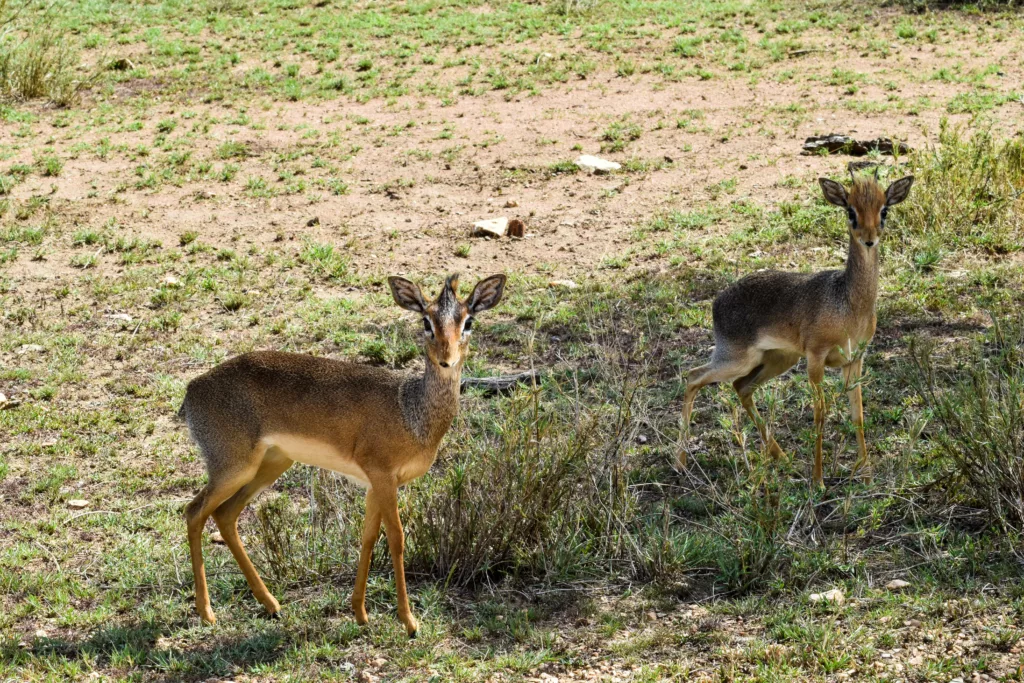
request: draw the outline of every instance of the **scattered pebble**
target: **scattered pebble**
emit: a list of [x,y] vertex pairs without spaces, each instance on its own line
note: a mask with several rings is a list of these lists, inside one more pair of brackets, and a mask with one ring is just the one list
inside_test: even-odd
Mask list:
[[128,314],[124,313],[116,313],[114,314],[110,314],[103,316],[112,320],[127,322],[132,322],[132,316]]
[[24,344],[15,352],[19,355],[23,355],[27,353],[45,353],[45,349],[43,346],[36,344]]
[[842,591],[838,589],[832,589],[821,593],[814,593],[809,595],[809,600],[813,603],[828,602],[839,606],[845,602],[845,597]]
[[80,510],[85,508],[89,506],[89,501],[84,499],[72,499],[67,501],[67,508],[74,510]]
[[610,161],[591,155],[582,155],[574,161],[578,167],[591,173],[607,173],[612,171],[621,169],[621,165],[615,162]]
[[473,224],[474,228],[472,235],[480,237],[503,237],[508,229],[509,221],[507,217],[499,217],[501,218],[482,220],[478,221]]
[[215,531],[210,535],[210,539],[212,543],[219,544],[223,544],[225,543],[224,539],[222,535],[219,531]]
[[912,585],[907,581],[900,579],[894,579],[886,584],[886,589],[890,591],[899,591],[904,589]]
[[510,199],[510,200],[506,201],[504,205],[504,208],[514,208],[518,207],[518,202]]
[[550,288],[575,290],[579,288],[578,284],[571,280],[555,280],[548,283]]

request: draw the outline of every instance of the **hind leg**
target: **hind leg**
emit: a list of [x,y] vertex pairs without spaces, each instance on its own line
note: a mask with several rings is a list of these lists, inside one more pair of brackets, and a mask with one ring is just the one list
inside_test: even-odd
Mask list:
[[760,362],[759,357],[750,353],[740,356],[720,359],[713,356],[711,363],[695,368],[688,373],[686,389],[684,393],[681,421],[681,445],[677,455],[677,460],[680,467],[685,469],[688,459],[687,443],[690,435],[690,424],[694,402],[697,394],[702,387],[719,382],[730,381],[747,374]]
[[243,573],[254,595],[273,617],[280,611],[280,605],[273,595],[269,592],[249,558],[238,534],[237,521],[241,512],[255,496],[281,476],[294,462],[281,454],[279,450],[271,450],[266,453],[253,479],[243,486],[230,498],[219,506],[213,513],[214,519],[227,545]]
[[757,427],[764,445],[771,456],[777,459],[782,458],[786,455],[774,438],[768,431],[766,424],[759,414],[753,400],[753,394],[757,387],[792,368],[800,360],[800,355],[777,350],[766,352],[762,358],[762,364],[746,375],[734,381],[733,385],[746,412]]
[[187,524],[187,532],[194,578],[196,609],[202,619],[212,625],[216,620],[210,605],[202,549],[202,532],[206,521],[215,510],[252,479],[256,469],[254,465],[234,472],[222,472],[211,469],[209,473],[209,482],[185,508],[185,516]]

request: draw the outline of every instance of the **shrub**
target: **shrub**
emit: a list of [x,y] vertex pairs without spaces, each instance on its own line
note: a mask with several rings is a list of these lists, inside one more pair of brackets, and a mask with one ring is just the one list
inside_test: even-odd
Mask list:
[[955,468],[955,475],[966,488],[974,502],[986,508],[990,513],[992,522],[1006,530],[1024,530],[1024,352],[1024,323],[997,323],[989,344],[977,343],[961,356],[955,369],[937,369],[934,363],[934,350],[931,345],[915,342],[911,349],[917,372],[918,390],[933,415],[937,445]]
[[[36,24],[28,25],[30,12],[24,12],[8,0],[0,0],[0,98],[17,99],[29,99],[44,98],[59,106],[68,106],[75,101],[79,88],[86,82],[75,73],[78,65],[77,55],[69,46],[71,36]],[[53,17],[45,17],[49,26],[54,26]]]
[[1001,253],[1021,248],[1021,237],[1024,233],[1024,196],[1018,190],[1024,183],[1024,137],[1019,136],[1004,142],[997,141],[989,130],[979,130],[966,139],[960,130],[942,122],[937,148],[918,151],[910,157],[908,163],[916,177],[914,188],[907,202],[901,208],[892,226],[902,238],[930,241],[942,236],[948,245],[965,242],[992,252]]

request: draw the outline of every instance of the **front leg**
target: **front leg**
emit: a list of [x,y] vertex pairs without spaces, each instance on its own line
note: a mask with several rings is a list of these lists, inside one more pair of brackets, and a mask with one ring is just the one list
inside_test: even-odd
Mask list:
[[368,617],[365,607],[365,597],[368,574],[374,547],[379,536],[381,521],[381,511],[374,488],[367,489],[361,552],[352,599],[352,606],[356,621],[360,625],[368,624]]
[[815,447],[812,471],[812,482],[815,487],[823,488],[823,462],[822,455],[825,413],[825,400],[823,386],[825,363],[827,354],[808,354],[808,374],[812,389],[814,400]]
[[404,533],[399,515],[397,482],[392,478],[389,482],[376,485],[379,507],[381,513],[394,568],[399,618],[404,625],[410,638],[415,638],[418,630],[418,622],[413,616],[409,605],[404,570]]
[[859,357],[843,368],[845,382],[849,399],[851,419],[855,427],[858,443],[858,458],[853,469],[855,473],[863,468],[868,479],[871,477],[870,464],[867,451],[864,427],[864,421],[861,386],[859,381],[862,374],[862,358]]

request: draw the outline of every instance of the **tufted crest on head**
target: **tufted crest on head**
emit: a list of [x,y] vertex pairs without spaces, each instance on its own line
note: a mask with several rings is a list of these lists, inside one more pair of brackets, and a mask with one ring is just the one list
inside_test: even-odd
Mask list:
[[879,214],[886,203],[886,195],[874,175],[858,174],[853,177],[853,182],[848,195],[848,205],[854,208],[859,216],[871,216]]
[[457,295],[459,276],[458,274],[451,274],[446,278],[444,286],[438,297],[436,304],[438,317],[442,319],[454,319],[458,318],[461,310],[461,302]]

